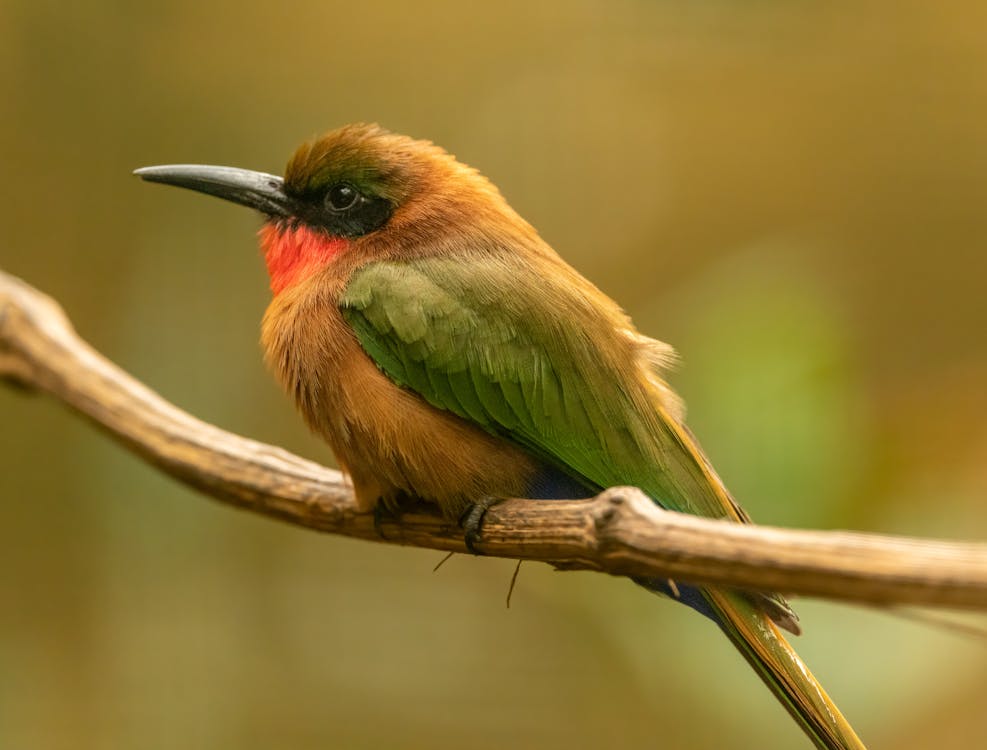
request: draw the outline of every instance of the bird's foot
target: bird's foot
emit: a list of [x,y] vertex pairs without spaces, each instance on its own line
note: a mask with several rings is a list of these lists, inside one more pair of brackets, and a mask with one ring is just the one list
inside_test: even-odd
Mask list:
[[496,504],[503,502],[504,498],[486,496],[467,506],[460,517],[459,524],[464,531],[464,541],[468,551],[475,555],[480,555],[476,545],[481,539],[482,524],[487,511]]
[[373,524],[375,533],[382,539],[387,539],[383,529],[383,521],[388,517],[393,517],[395,514],[387,508],[383,500],[378,500],[373,509]]
[[379,537],[383,539],[387,538],[383,530],[383,523],[387,520],[399,520],[403,510],[417,504],[417,500],[406,493],[398,492],[397,494],[380,497],[374,506],[373,513],[374,530]]

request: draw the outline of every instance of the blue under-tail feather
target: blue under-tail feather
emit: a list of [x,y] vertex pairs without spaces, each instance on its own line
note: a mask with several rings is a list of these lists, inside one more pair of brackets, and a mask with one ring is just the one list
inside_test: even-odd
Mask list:
[[[535,477],[529,486],[528,496],[533,499],[555,500],[568,499],[582,499],[595,496],[597,492],[589,489],[581,482],[553,467],[544,467]],[[652,592],[659,593],[690,607],[719,624],[719,620],[707,601],[696,587],[676,582],[674,589],[668,579],[640,577],[631,580]]]
[[529,486],[528,497],[532,499],[557,500],[572,499],[584,499],[593,497],[598,493],[589,489],[581,482],[559,470],[551,467],[543,467],[536,475]]

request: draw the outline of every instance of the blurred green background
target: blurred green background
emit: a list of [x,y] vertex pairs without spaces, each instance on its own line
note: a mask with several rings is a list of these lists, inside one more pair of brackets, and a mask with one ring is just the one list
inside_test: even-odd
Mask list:
[[[1,1],[0,10],[0,162],[3,166],[0,266],[59,298],[87,340],[162,394],[208,422],[329,461],[262,367],[256,333],[268,294],[249,212],[189,193],[141,184],[128,173],[137,166],[175,161],[229,164],[278,172],[298,142],[332,126],[363,120],[436,141],[486,173],[562,255],[624,305],[645,333],[673,342],[684,356],[674,381],[690,404],[690,420],[727,482],[758,521],[783,525],[987,539],[987,77],[986,12],[982,3],[666,2],[502,2],[488,7],[452,2],[149,3]],[[382,547],[305,532],[221,507],[177,486],[47,399],[0,391],[0,748],[693,748],[806,747],[796,727],[711,625],[622,581],[525,565],[510,611],[503,606],[512,563],[457,556],[433,576],[437,553]],[[872,748],[964,748],[987,741],[987,643],[867,609],[804,600],[800,650]]]

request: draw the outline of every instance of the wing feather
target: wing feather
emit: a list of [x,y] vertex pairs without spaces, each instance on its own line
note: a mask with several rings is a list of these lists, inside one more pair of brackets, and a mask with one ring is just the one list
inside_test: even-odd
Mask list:
[[[664,507],[710,516],[734,515],[729,503],[710,491],[704,462],[690,451],[690,440],[672,412],[664,410],[662,384],[656,373],[657,353],[667,360],[669,348],[616,327],[623,319],[618,309],[610,315],[556,279],[536,279],[530,270],[502,257],[474,259],[466,269],[459,259],[441,257],[403,262],[375,262],[355,271],[339,304],[363,348],[390,379],[418,393],[432,405],[451,411],[495,434],[509,438],[596,489],[622,484],[638,485]],[[560,315],[558,305],[572,306]]]

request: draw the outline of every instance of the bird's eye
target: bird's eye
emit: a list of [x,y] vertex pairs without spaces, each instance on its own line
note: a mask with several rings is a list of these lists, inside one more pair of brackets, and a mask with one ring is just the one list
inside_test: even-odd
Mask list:
[[326,203],[330,210],[337,212],[345,211],[352,207],[357,201],[359,197],[358,191],[352,186],[346,183],[339,183],[331,187],[326,195]]

